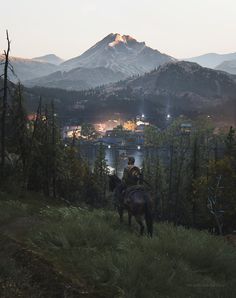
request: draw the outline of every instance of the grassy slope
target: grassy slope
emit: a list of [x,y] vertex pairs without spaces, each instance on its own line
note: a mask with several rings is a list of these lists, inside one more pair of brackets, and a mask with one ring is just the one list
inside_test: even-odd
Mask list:
[[[180,227],[176,228],[167,224],[159,224],[155,226],[155,235],[153,239],[138,236],[138,230],[136,224],[130,231],[126,225],[119,226],[117,215],[113,212],[97,210],[93,211],[54,204],[54,206],[48,206],[46,202],[35,203],[35,199],[25,198],[20,201],[0,194],[0,223],[2,232],[19,241],[53,265],[56,272],[60,272],[68,280],[98,297],[182,297],[236,297],[236,252],[235,248],[225,243],[222,239],[211,236],[204,232],[189,230]],[[6,262],[2,266],[2,273],[6,267]],[[11,278],[11,269],[8,274]]]

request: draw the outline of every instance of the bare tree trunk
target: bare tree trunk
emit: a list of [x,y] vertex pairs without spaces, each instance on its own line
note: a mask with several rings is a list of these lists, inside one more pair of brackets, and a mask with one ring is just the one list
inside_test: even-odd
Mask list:
[[6,151],[6,120],[7,110],[8,90],[8,76],[9,60],[10,46],[10,42],[8,34],[8,31],[6,31],[6,34],[8,46],[6,51],[4,51],[5,60],[4,69],[4,76],[3,95],[2,109],[1,128],[1,159],[2,177],[4,174],[5,159]]
[[170,161],[169,178],[168,195],[168,205],[167,218],[168,216],[167,220],[170,220],[171,218],[171,212],[172,196],[172,191],[173,175],[173,155],[174,151],[173,144],[171,144],[170,149]]
[[56,198],[56,144],[55,127],[55,115],[54,106],[54,102],[52,102],[52,137],[53,155],[53,161],[52,178],[52,183],[53,193],[53,197]]
[[[193,156],[193,179],[194,181],[197,177],[197,150],[198,144],[197,139],[196,137],[194,141]],[[196,202],[194,197],[193,196],[192,213],[192,224],[194,228],[196,225]]]

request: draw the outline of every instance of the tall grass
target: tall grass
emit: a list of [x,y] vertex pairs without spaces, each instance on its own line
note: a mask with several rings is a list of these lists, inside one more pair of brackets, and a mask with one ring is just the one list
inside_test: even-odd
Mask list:
[[224,298],[236,297],[236,250],[221,239],[210,235],[205,232],[190,230],[166,224],[159,224],[155,226],[156,236],[152,239],[138,236],[135,226],[130,231],[126,225],[120,226],[117,215],[112,212],[104,211],[90,211],[77,208],[53,208],[42,209],[40,216],[43,223],[28,236],[31,244],[53,262],[58,269],[78,283],[85,283],[97,289],[106,297],[133,297],[137,298],[166,297],[219,297]]

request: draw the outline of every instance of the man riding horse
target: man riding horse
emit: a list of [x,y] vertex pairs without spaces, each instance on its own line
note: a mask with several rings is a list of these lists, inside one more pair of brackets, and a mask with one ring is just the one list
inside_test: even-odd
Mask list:
[[128,160],[128,165],[124,170],[122,180],[124,182],[127,187],[131,187],[136,185],[141,184],[141,171],[139,167],[135,166],[135,158],[133,157],[129,157]]
[[152,236],[152,224],[153,226],[151,199],[149,194],[142,185],[142,175],[141,171],[138,167],[134,165],[135,161],[134,157],[128,157],[128,166],[124,170],[123,176],[121,181],[116,175],[110,175],[110,190],[114,192],[114,199],[118,212],[120,216],[120,221],[123,222],[123,210],[127,208],[129,221],[129,225],[131,225],[131,218],[133,215],[140,226],[140,233],[143,234],[144,227],[143,220],[145,219],[147,226],[148,235]]

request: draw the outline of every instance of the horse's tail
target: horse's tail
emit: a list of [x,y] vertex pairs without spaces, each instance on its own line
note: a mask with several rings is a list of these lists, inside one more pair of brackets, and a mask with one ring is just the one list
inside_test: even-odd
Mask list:
[[153,235],[153,219],[152,208],[151,204],[150,199],[148,196],[145,201],[145,218],[147,229],[148,234],[151,238]]

